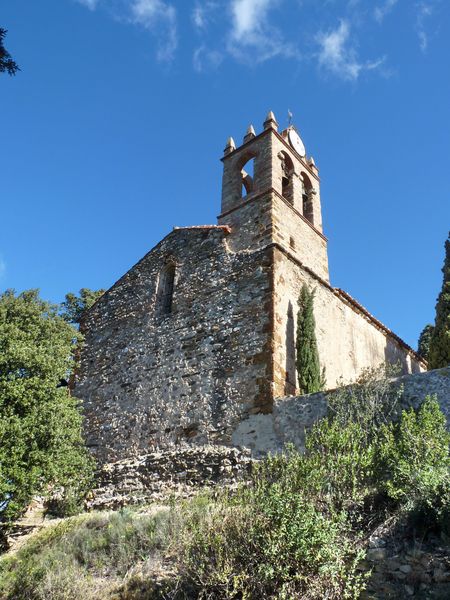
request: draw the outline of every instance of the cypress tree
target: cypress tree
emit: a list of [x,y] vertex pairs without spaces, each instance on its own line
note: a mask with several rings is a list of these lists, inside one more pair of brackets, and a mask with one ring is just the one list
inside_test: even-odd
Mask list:
[[434,326],[430,324],[427,324],[422,331],[419,338],[418,345],[418,354],[426,360],[428,360],[430,344],[431,338],[433,334]]
[[298,302],[299,308],[297,322],[296,351],[296,365],[299,385],[301,393],[306,394],[312,393],[320,391],[324,388],[325,380],[324,370],[321,372],[315,329],[314,306],[314,291],[310,292],[306,284],[303,284]]
[[443,282],[442,289],[438,297],[436,307],[436,315],[434,331],[430,341],[429,356],[429,365],[430,369],[442,368],[450,364],[450,232],[445,244],[445,257],[443,269]]

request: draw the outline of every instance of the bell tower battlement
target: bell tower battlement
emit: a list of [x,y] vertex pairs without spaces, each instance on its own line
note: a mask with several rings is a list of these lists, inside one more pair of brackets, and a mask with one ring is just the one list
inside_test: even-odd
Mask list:
[[323,233],[318,170],[312,158],[307,158],[303,143],[295,127],[290,126],[280,133],[274,114],[269,112],[264,123],[262,132],[257,135],[251,124],[247,130],[241,146],[237,147],[230,137],[224,150],[221,213],[218,219],[219,224],[231,226],[232,231],[228,239],[230,249],[236,252],[261,248],[271,244],[280,246],[325,280],[329,281],[327,247],[327,241]]

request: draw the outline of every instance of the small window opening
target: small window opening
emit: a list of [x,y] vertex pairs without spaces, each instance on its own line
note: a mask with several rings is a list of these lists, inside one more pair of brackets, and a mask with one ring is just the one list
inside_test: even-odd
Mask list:
[[241,196],[244,197],[251,193],[254,189],[254,159],[250,159],[245,165],[245,169],[242,167],[241,173],[242,183],[241,192]]
[[295,241],[293,237],[291,235],[290,240],[290,247],[293,249],[295,249]]
[[158,296],[157,301],[159,314],[170,314],[172,311],[175,274],[175,264],[170,264],[163,270],[160,276],[158,288]]

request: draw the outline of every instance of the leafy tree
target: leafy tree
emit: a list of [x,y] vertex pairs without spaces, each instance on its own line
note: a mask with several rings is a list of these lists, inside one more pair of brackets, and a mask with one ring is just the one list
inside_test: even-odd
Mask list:
[[443,285],[436,304],[436,314],[435,325],[429,348],[429,365],[431,369],[441,368],[450,364],[450,232],[445,244],[445,257],[443,269]]
[[429,351],[431,338],[434,330],[434,326],[430,324],[427,324],[422,331],[419,338],[418,347],[418,354],[422,357],[427,360],[429,355]]
[[3,41],[6,35],[7,30],[0,28],[0,73],[4,72],[8,72],[9,75],[15,75],[18,70],[20,70],[19,66],[18,66],[4,46]]
[[81,288],[78,296],[72,292],[65,295],[65,300],[62,304],[61,316],[66,321],[73,324],[79,324],[84,311],[90,308],[105,291],[102,289],[96,291],[88,288]]
[[299,306],[297,325],[296,348],[296,365],[300,390],[304,394],[312,393],[320,391],[324,388],[325,382],[325,375],[324,370],[321,371],[315,331],[314,305],[314,291],[310,292],[306,284],[303,284],[298,302]]
[[23,512],[33,495],[57,490],[64,499],[76,502],[81,499],[89,482],[92,466],[83,442],[81,430],[82,418],[79,409],[79,402],[68,394],[67,388],[58,387],[58,382],[69,375],[73,365],[72,353],[75,339],[79,338],[78,332],[57,314],[58,307],[41,300],[37,290],[26,291],[16,296],[14,291],[10,290],[0,295],[0,522],[7,522]]

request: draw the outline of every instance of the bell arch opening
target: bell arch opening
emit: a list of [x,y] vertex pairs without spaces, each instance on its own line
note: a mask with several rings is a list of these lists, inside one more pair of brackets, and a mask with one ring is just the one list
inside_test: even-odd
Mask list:
[[241,197],[243,198],[247,196],[253,192],[255,188],[254,172],[255,170],[255,159],[256,155],[253,153],[249,154],[245,154],[238,163],[238,168],[240,179],[240,185]]
[[303,206],[303,215],[310,223],[314,225],[314,215],[313,198],[314,192],[313,187],[311,181],[306,173],[302,172],[301,177],[303,190],[302,194]]
[[278,155],[281,163],[282,195],[290,204],[294,205],[294,190],[293,185],[294,167],[293,162],[289,155],[285,151],[281,151]]

